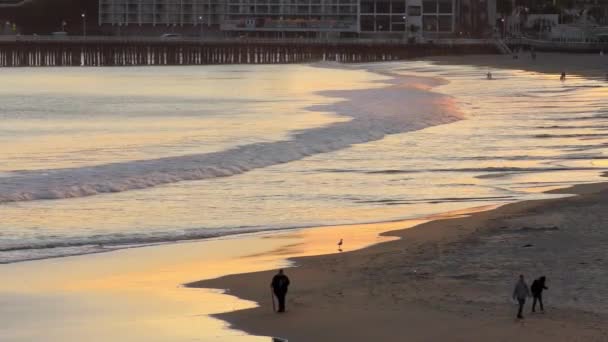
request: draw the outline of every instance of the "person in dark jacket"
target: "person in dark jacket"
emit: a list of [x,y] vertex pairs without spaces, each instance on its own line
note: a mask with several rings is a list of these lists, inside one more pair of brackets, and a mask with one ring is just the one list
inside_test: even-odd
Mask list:
[[290,282],[289,278],[285,275],[282,269],[273,277],[270,287],[271,286],[274,294],[277,298],[279,303],[279,307],[277,312],[285,312],[285,300],[288,289]]
[[545,285],[546,279],[545,275],[533,281],[531,286],[531,290],[533,297],[533,299],[532,312],[536,312],[535,311],[537,300],[540,305],[540,310],[544,313],[544,309],[542,299],[542,292],[547,289],[549,288]]

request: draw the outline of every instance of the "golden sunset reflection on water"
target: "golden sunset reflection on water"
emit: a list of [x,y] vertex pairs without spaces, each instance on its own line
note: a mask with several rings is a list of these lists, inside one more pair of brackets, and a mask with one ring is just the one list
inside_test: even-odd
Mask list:
[[[214,152],[240,146],[288,139],[291,133],[351,120],[334,113],[305,109],[311,105],[334,103],[339,100],[313,93],[318,90],[381,88],[386,70],[416,77],[398,91],[426,89],[440,77],[451,80],[433,89],[450,97],[431,98],[449,111],[463,113],[466,120],[388,136],[327,153],[311,150],[299,160],[290,160],[229,177],[171,182],[145,189],[122,191],[86,197],[8,203],[0,205],[2,244],[38,246],[3,250],[9,260],[103,251],[126,247],[121,242],[170,241],[239,231],[396,220],[388,223],[347,225],[137,248],[67,258],[0,265],[0,301],[0,337],[16,340],[165,341],[195,340],[228,342],[269,341],[229,330],[224,323],[207,317],[211,314],[249,307],[255,304],[210,291],[185,288],[181,284],[228,274],[278,268],[286,265],[284,258],[337,252],[337,240],[344,238],[346,251],[391,239],[377,237],[380,232],[413,226],[429,215],[482,206],[486,208],[519,200],[555,197],[539,191],[599,180],[608,165],[601,112],[607,105],[606,87],[574,76],[562,85],[550,75],[496,69],[496,82],[482,81],[486,69],[472,66],[439,66],[423,61],[358,66],[358,71],[300,66],[225,66],[208,73],[202,68],[113,69],[95,81],[89,76],[101,70],[66,69],[67,75],[43,68],[38,75],[27,69],[10,70],[0,87],[7,113],[19,115],[3,118],[0,150],[9,151],[0,158],[0,179],[20,176],[34,170],[55,170]],[[378,98],[364,105],[380,118],[387,107],[410,106],[398,101],[400,92],[390,98]],[[350,133],[337,131],[335,135],[319,137],[331,145]],[[25,91],[39,95],[40,103],[30,103]],[[54,248],[37,248],[48,243]]]

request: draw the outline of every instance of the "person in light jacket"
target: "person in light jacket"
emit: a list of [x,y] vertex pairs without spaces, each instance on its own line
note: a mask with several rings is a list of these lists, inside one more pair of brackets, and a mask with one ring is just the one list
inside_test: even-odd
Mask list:
[[523,317],[522,313],[527,297],[530,297],[530,291],[528,286],[524,279],[524,275],[520,275],[519,280],[515,286],[513,293],[513,298],[518,301],[519,307],[517,317],[518,319],[522,319]]

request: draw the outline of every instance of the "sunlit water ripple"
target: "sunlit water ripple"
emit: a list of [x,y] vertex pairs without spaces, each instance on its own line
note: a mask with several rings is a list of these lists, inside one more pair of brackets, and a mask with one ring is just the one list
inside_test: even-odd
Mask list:
[[0,165],[0,262],[104,251],[135,244],[164,242],[262,230],[346,223],[372,222],[407,218],[475,206],[547,197],[541,190],[598,180],[608,166],[606,129],[608,93],[605,82],[572,76],[563,84],[555,76],[521,71],[494,70],[495,81],[484,81],[485,68],[470,66],[442,66],[420,61],[331,68],[306,66],[223,66],[168,68],[62,69],[23,69],[9,71],[1,88]]

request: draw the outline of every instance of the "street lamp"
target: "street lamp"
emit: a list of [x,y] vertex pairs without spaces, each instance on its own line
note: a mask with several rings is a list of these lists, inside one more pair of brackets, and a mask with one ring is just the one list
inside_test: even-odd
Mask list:
[[86,14],[84,13],[82,13],[81,16],[83,24],[83,35],[85,38],[87,34],[86,29]]
[[203,35],[203,16],[199,16],[198,18],[200,29],[200,39],[202,39]]

